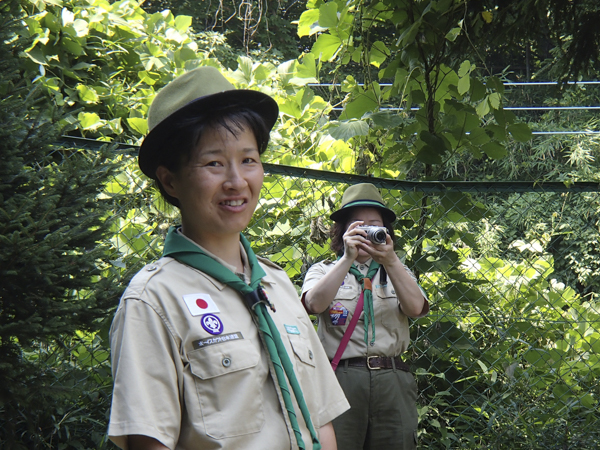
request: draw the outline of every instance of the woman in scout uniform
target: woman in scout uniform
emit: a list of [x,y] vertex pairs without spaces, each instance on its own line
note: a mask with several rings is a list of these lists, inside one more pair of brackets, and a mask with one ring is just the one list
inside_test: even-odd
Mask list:
[[[416,449],[417,415],[416,404],[417,390],[414,378],[400,356],[409,346],[408,317],[421,317],[429,312],[428,302],[411,271],[402,264],[394,251],[394,233],[392,224],[396,217],[393,211],[386,207],[378,190],[370,182],[349,187],[344,193],[341,208],[330,216],[333,221],[331,248],[340,256],[336,263],[325,261],[314,265],[308,270],[303,287],[302,300],[308,312],[319,315],[318,334],[352,408],[333,421],[338,447],[345,450],[362,449]],[[359,226],[385,227],[382,243],[375,244],[368,239],[367,231]]]
[[110,332],[114,386],[108,435],[120,448],[139,449],[300,449],[336,449],[332,420],[349,408],[306,312],[302,308],[294,288],[285,272],[267,260],[256,257],[243,235],[258,202],[264,174],[259,155],[267,148],[269,133],[279,114],[274,99],[257,91],[237,90],[214,68],[202,67],[176,78],[156,95],[149,112],[149,132],[140,149],[139,160],[141,171],[154,180],[166,200],[181,211],[181,226],[170,229],[166,238],[163,258],[141,270],[132,280],[120,301]]

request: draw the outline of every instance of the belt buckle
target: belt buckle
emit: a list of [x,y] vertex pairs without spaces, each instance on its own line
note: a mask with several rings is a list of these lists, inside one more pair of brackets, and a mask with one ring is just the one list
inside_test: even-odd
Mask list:
[[380,367],[372,367],[370,363],[371,359],[375,358],[379,358],[379,356],[371,356],[367,357],[367,365],[368,369],[373,370],[378,370],[382,368]]

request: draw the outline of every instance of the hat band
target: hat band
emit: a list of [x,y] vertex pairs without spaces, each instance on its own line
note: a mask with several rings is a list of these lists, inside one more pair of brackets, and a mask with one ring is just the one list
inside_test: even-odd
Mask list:
[[355,200],[341,207],[343,208],[340,209],[345,209],[350,207],[359,206],[369,206],[378,207],[386,209],[389,209],[382,203],[377,201],[367,200]]

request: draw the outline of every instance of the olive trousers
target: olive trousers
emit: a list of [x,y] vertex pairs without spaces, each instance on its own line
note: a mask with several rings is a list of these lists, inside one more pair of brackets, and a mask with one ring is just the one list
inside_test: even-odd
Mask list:
[[417,436],[418,416],[416,407],[417,387],[412,373],[396,369],[387,369],[371,370],[366,367],[348,367],[347,362],[341,361],[336,371],[337,378],[352,408],[333,420],[338,450],[414,450],[417,446]]

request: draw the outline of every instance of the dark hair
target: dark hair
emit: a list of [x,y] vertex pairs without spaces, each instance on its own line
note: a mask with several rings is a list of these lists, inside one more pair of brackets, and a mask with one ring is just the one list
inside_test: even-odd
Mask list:
[[[245,127],[254,133],[260,155],[266,150],[269,142],[270,132],[263,118],[255,110],[237,107],[231,107],[211,112],[210,116],[206,114],[193,116],[179,122],[164,140],[163,145],[169,148],[165,151],[161,152],[158,166],[163,166],[173,173],[178,171],[190,161],[192,153],[206,130],[222,128],[237,137]],[[180,206],[178,199],[171,196],[167,193],[159,180],[155,178],[155,185],[165,201],[176,207]]]
[[[349,224],[349,219],[350,215],[349,213],[354,208],[348,208],[348,212],[343,216],[341,221],[336,221],[330,230],[330,238],[331,236],[330,248],[334,251],[336,255],[341,257],[344,253],[344,247],[343,236]],[[394,230],[392,225],[392,221],[386,218],[386,216],[382,214],[383,225],[388,231],[393,243],[394,247],[396,242]]]

